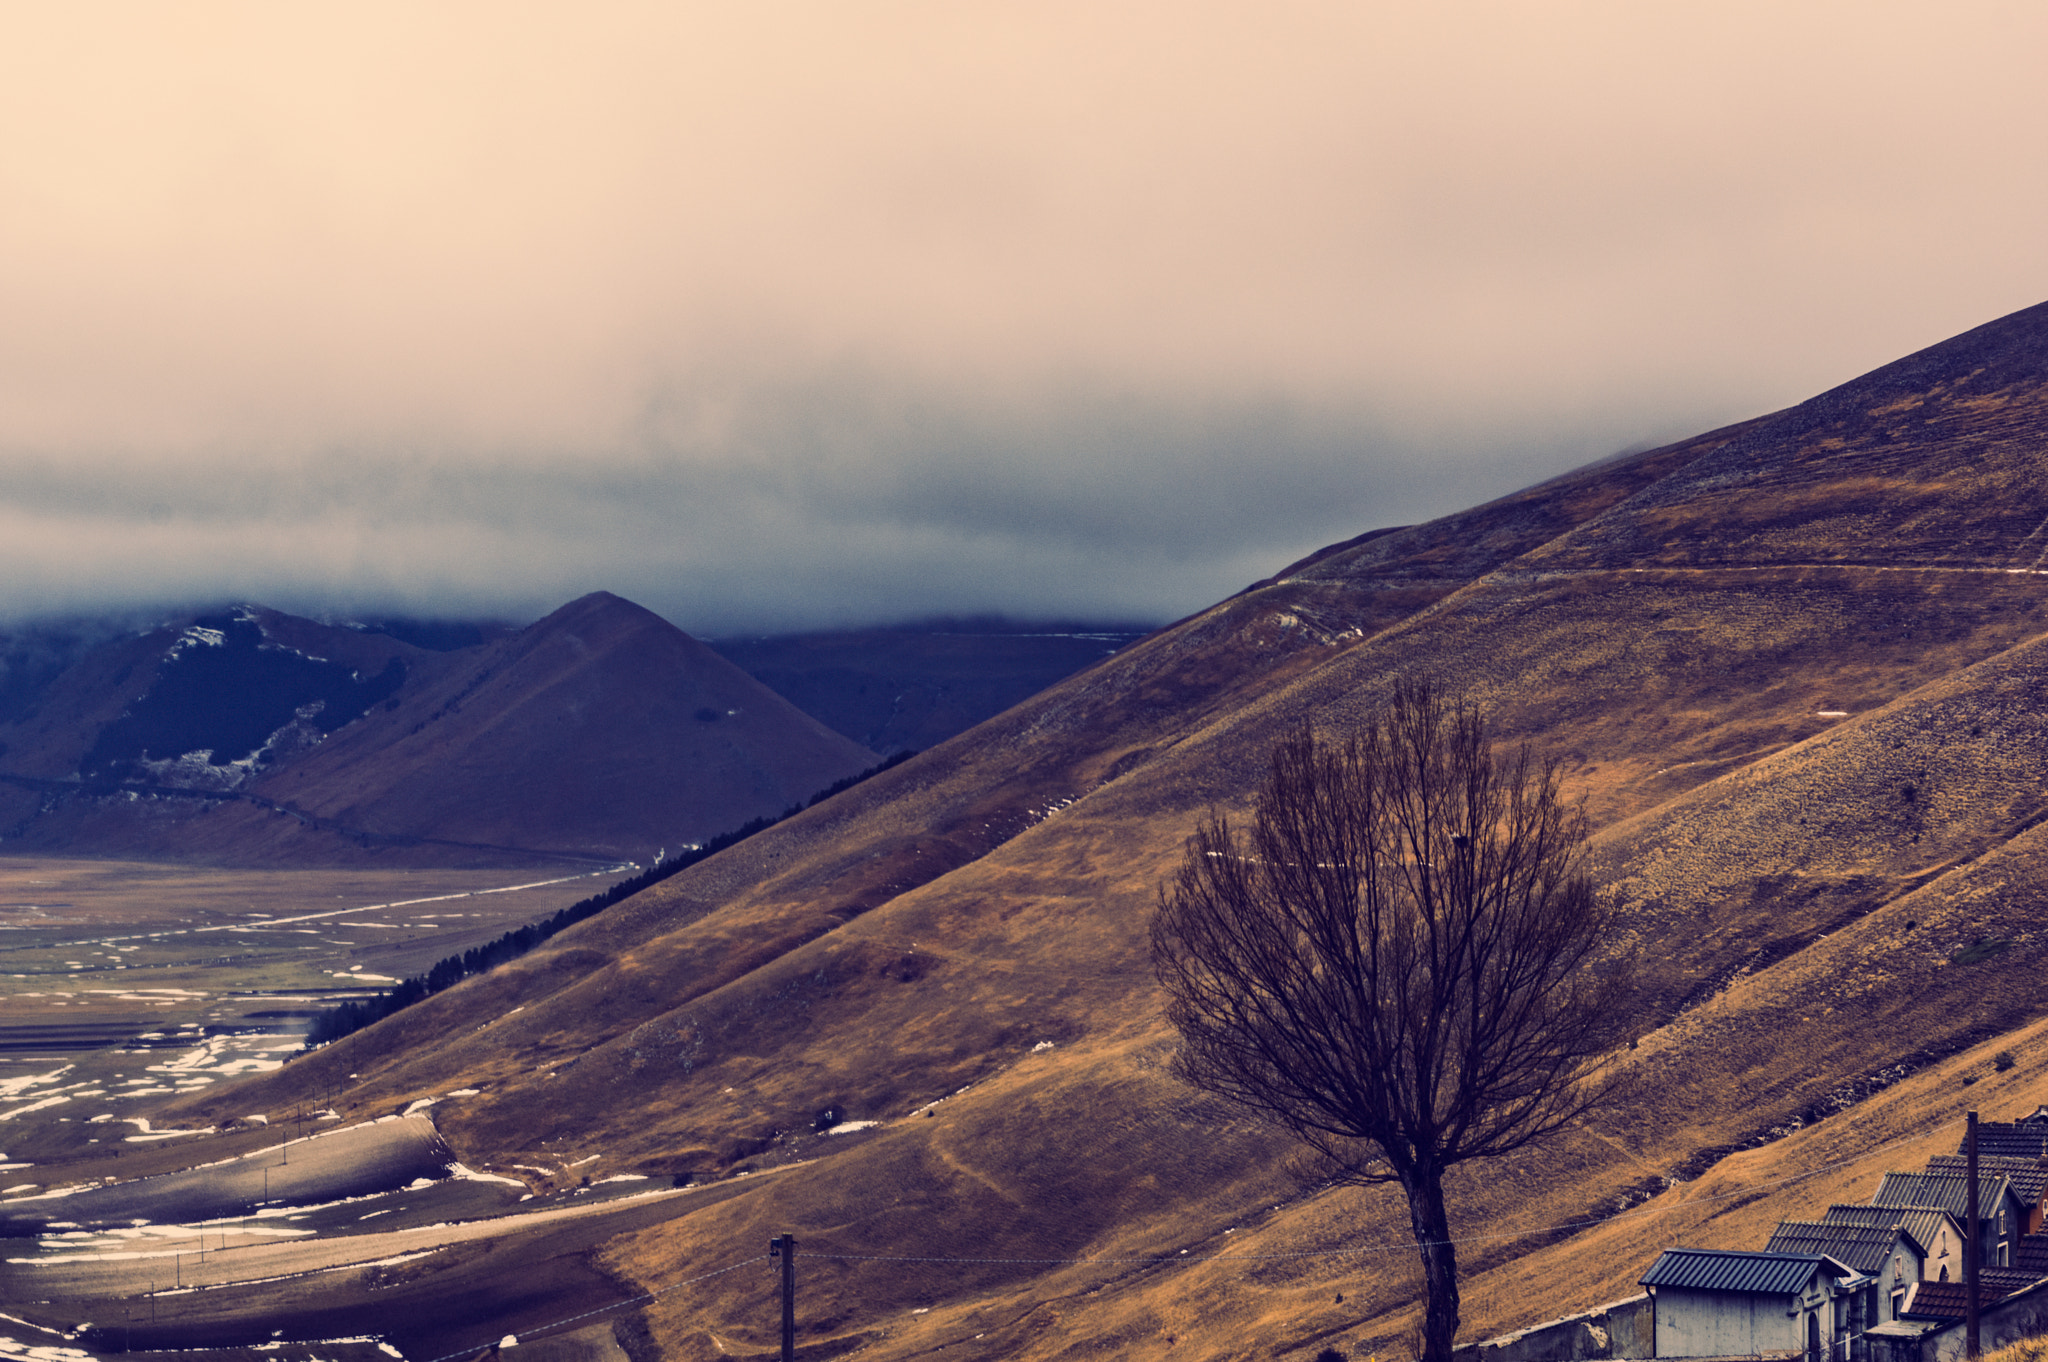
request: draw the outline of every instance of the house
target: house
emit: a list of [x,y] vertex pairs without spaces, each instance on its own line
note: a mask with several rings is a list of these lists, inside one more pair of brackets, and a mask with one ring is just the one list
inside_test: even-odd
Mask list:
[[1782,1221],[1765,1247],[1765,1252],[1828,1256],[1849,1266],[1867,1279],[1858,1317],[1865,1327],[1899,1318],[1911,1288],[1921,1280],[1927,1251],[1896,1217],[1889,1223],[1850,1224],[1837,1221]]
[[[1980,1178],[1996,1174],[2005,1176],[2012,1185],[2015,1192],[2029,1208],[2021,1234],[2033,1234],[2041,1229],[2044,1197],[2048,1197],[2048,1166],[2039,1157],[1987,1156],[1980,1153],[1978,1161]],[[1925,1170],[1929,1175],[1965,1176],[1967,1162],[1966,1155],[1937,1155],[1929,1160]]]
[[[1837,1204],[1829,1206],[1822,1223],[1853,1225],[1901,1225],[1923,1250],[1918,1271],[1906,1273],[1909,1280],[1960,1280],[1962,1275],[1962,1228],[1957,1220],[1939,1208],[1902,1206],[1889,1207],[1860,1204]],[[1888,1276],[1886,1289],[1891,1291],[1892,1285]]]
[[[1980,1167],[1977,1188],[1977,1201],[1980,1220],[1979,1263],[1985,1267],[2010,1265],[2013,1247],[2020,1238],[2029,1208],[2004,1175],[1987,1173]],[[1871,1205],[1889,1207],[1934,1207],[1947,1212],[1960,1224],[1965,1220],[1968,1191],[1967,1178],[1961,1174],[1919,1174],[1886,1172],[1878,1191],[1871,1199]]]
[[2048,1278],[2048,1233],[2036,1233],[2022,1237],[2015,1247],[2012,1267],[2026,1272],[2036,1278]]
[[[1972,1187],[1966,1154],[1935,1156],[1921,1173],[1888,1172],[1867,1205],[1833,1204],[1819,1220],[1781,1222],[1762,1252],[1666,1248],[1639,1281],[1645,1289],[1655,1358],[1795,1358],[1810,1362],[1962,1362],[1967,1218],[1973,1200],[1977,1216],[1977,1297],[2010,1338],[2048,1331],[2048,1105],[2012,1123],[1977,1123],[1976,1178]],[[1582,1350],[1573,1332],[1570,1357],[1621,1356]],[[1533,1362],[1536,1352],[1525,1357],[1487,1362]],[[1562,1346],[1546,1333],[1542,1347]]]
[[[1910,1294],[1902,1319],[1947,1322],[1964,1320],[1967,1313],[1967,1293],[1963,1282],[1920,1282]],[[1987,1268],[1982,1271],[1977,1287],[1978,1309],[1982,1312],[2011,1294],[2033,1284],[2038,1279],[2016,1269],[2002,1268]]]
[[[1979,1122],[1976,1128],[1980,1164],[1985,1157],[2016,1157],[2038,1161],[2048,1154],[2048,1105],[2011,1123]],[[1958,1154],[1967,1154],[1967,1148],[1959,1148]]]
[[1856,1317],[1866,1278],[1829,1255],[1666,1248],[1639,1281],[1651,1295],[1655,1316],[1656,1357],[1730,1357],[1802,1353],[1808,1362],[1846,1362],[1849,1340],[1862,1324]]
[[[1966,1362],[1968,1338],[1962,1283],[1925,1283],[1916,1289],[1906,1317],[1871,1328],[1863,1338],[1871,1362]],[[2011,1290],[2011,1270],[1990,1269],[1978,1295],[1981,1344],[1986,1353],[2048,1332],[2048,1279]]]

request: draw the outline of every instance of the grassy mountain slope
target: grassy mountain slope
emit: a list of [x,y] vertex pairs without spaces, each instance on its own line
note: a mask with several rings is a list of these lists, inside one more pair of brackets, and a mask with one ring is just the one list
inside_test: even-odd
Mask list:
[[[224,1101],[286,1103],[336,1073],[359,1074],[352,1100],[374,1108],[469,1084],[484,1094],[436,1109],[467,1158],[716,1175],[786,1166],[751,1193],[610,1245],[608,1267],[654,1289],[793,1230],[804,1245],[806,1339],[862,1341],[874,1357],[1261,1356],[1398,1341],[1417,1290],[1402,1208],[1386,1193],[1299,1190],[1285,1172],[1285,1143],[1176,1083],[1142,942],[1154,894],[1204,807],[1244,808],[1272,742],[1304,722],[1341,734],[1406,673],[1458,683],[1493,710],[1503,735],[1560,754],[1595,820],[1598,866],[1625,909],[1611,952],[1636,972],[1630,1104],[1541,1152],[1468,1173],[1455,1207],[1472,1291],[1467,1338],[1622,1294],[1650,1255],[1621,1226],[1558,1230],[1734,1166],[1803,1169],[1803,1125],[1844,1147],[1839,1110],[1947,1112],[1958,1067],[1998,1036],[2033,1036],[2048,1007],[2034,981],[2048,947],[2040,856],[2047,744],[2048,306],[1990,324],[1776,415],[1590,469],[1447,520],[1340,544],[1071,678],[1031,701],[584,924],[515,966],[453,990]],[[765,1269],[660,1297],[648,1317],[666,1356],[708,1358],[766,1346],[773,1317]],[[1733,1217],[1684,1221],[1706,1242],[1762,1243]],[[1539,1290],[1545,1265],[1578,1261],[1586,1299]],[[825,1108],[886,1124],[848,1136],[813,1131]]]

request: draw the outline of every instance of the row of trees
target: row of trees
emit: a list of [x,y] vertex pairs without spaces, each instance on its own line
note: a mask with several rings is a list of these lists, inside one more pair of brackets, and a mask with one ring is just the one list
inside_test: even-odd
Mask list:
[[846,777],[777,815],[760,817],[660,862],[548,917],[506,933],[492,941],[438,961],[426,973],[407,977],[392,989],[370,998],[343,1002],[313,1018],[304,1046],[310,1050],[348,1035],[464,980],[528,953],[558,933],[699,862],[910,758],[915,752],[907,750],[855,775]]

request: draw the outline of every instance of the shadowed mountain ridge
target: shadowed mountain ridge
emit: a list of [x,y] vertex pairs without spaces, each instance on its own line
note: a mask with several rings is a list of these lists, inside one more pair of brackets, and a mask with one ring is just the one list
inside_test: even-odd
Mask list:
[[873,762],[869,751],[826,729],[674,626],[627,600],[599,591],[499,640],[451,650],[425,650],[392,636],[324,624],[253,606],[155,629],[96,648],[48,686],[39,709],[0,730],[0,822],[8,849],[240,862],[321,863],[370,858],[510,864],[565,857],[590,861],[642,857],[775,813]]

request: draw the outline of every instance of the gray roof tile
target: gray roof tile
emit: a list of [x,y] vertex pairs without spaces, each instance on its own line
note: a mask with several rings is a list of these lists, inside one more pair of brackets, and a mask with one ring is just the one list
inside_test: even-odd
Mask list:
[[[1878,1206],[1928,1206],[1940,1208],[1960,1220],[1965,1214],[1968,1189],[1966,1178],[1960,1174],[1922,1174],[1889,1172],[1884,1175],[1879,1191],[1872,1198],[1872,1204]],[[2008,1198],[2022,1210],[2025,1204],[2004,1176],[1987,1173],[1980,1167],[1978,1183],[1979,1215],[1988,1218],[1997,1212],[2002,1198]]]
[[1765,1252],[1807,1255],[1828,1255],[1864,1274],[1875,1274],[1888,1266],[1900,1235],[1912,1238],[1897,1222],[1859,1225],[1813,1221],[1809,1222],[1789,1221],[1780,1224],[1765,1247]]
[[[2029,1203],[2037,1203],[2048,1186],[2048,1169],[2039,1157],[2012,1157],[1984,1155],[1980,1149],[1979,1166],[1979,1180],[1993,1174],[2005,1176],[2012,1184],[2016,1194]],[[1929,1159],[1926,1169],[1927,1174],[1960,1177],[1966,1173],[1966,1158],[1961,1155],[1937,1155]]]
[[1817,1271],[1832,1277],[1850,1275],[1854,1269],[1824,1255],[1675,1248],[1667,1248],[1638,1281],[1645,1286],[1781,1295],[1792,1295],[1803,1289]]
[[[2013,1123],[1982,1122],[1977,1125],[1979,1156],[2011,1156],[2038,1159],[2048,1154],[2048,1107]],[[1959,1143],[1958,1154],[1967,1153],[1963,1145]]]
[[1925,1255],[1938,1241],[1943,1224],[1951,1219],[1944,1210],[1934,1207],[1896,1206],[1881,1206],[1858,1204],[1836,1204],[1829,1207],[1823,1218],[1823,1223],[1854,1225],[1902,1225]]

